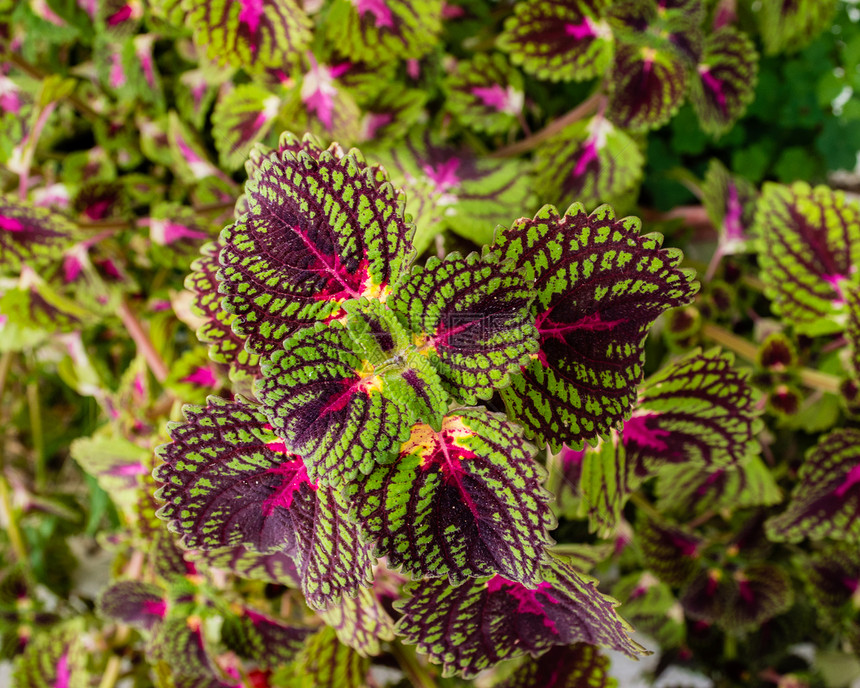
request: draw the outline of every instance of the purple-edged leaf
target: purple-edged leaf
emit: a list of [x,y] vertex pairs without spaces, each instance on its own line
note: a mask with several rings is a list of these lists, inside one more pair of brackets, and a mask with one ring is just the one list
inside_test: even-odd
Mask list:
[[755,408],[756,396],[744,373],[733,366],[733,356],[714,349],[708,352],[694,351],[664,368],[644,383],[635,412],[623,425],[622,435],[630,470],[643,479],[653,474],[658,467],[667,463],[694,464],[711,468],[730,465],[736,466],[758,453],[759,447],[755,439],[760,432],[762,423]]
[[168,426],[173,442],[158,449],[165,462],[156,469],[156,478],[166,484],[158,491],[157,497],[166,502],[158,511],[158,516],[167,521],[170,529],[180,535],[183,545],[190,548],[217,549],[228,546],[245,545],[263,553],[281,549],[295,558],[303,590],[310,606],[320,608],[342,594],[355,594],[355,589],[369,580],[371,563],[368,548],[360,542],[357,529],[346,517],[347,507],[335,492],[327,488],[318,488],[308,480],[306,468],[301,458],[286,452],[284,442],[274,434],[266,418],[249,406],[212,397],[207,407],[186,407],[187,423]]
[[622,510],[628,496],[637,486],[634,476],[630,475],[625,450],[617,432],[613,430],[608,438],[597,440],[595,447],[587,447],[584,451],[579,485],[581,498],[578,513],[580,517],[588,516],[589,530],[598,533],[600,537],[611,537],[620,519]]
[[529,309],[533,295],[522,276],[474,252],[465,258],[454,253],[441,260],[432,256],[424,267],[415,266],[410,276],[397,285],[387,303],[420,341],[419,348],[435,367],[446,389],[456,398],[470,404],[491,397],[494,390],[507,386],[510,381],[509,375],[517,372],[537,350],[537,333]]
[[307,640],[305,647],[294,662],[278,670],[273,677],[273,684],[290,688],[367,688],[370,684],[368,674],[370,667],[370,661],[347,645],[340,642],[334,630],[329,627],[324,627]]
[[613,51],[613,34],[603,15],[611,3],[607,0],[522,0],[515,5],[513,14],[506,20],[504,29],[499,38],[499,47],[509,53],[513,62],[537,77],[554,81],[583,80],[601,76],[609,65]]
[[477,53],[470,61],[460,61],[445,83],[447,95],[446,106],[465,125],[477,131],[483,131],[489,134],[503,134],[517,126],[524,107],[524,89],[522,76],[507,63],[506,59],[500,54]]
[[819,622],[829,630],[844,634],[855,648],[860,644],[860,618],[857,613],[860,602],[860,553],[855,545],[831,544],[820,551],[812,552],[800,559],[797,569],[806,580],[806,590],[815,607]]
[[793,602],[793,591],[790,578],[781,568],[761,563],[731,572],[714,569],[700,573],[689,585],[681,596],[681,602],[687,615],[692,618],[716,623],[721,627],[733,632],[758,628],[766,621],[790,608]]
[[327,37],[331,45],[337,46],[339,51],[356,59],[371,62],[383,62],[398,59],[420,58],[435,46],[441,26],[443,0],[335,0],[329,9],[325,26]]
[[704,543],[701,538],[679,527],[647,519],[637,530],[636,540],[639,545],[645,566],[652,571],[663,581],[672,585],[684,585],[701,567],[701,551]]
[[738,466],[713,467],[697,465],[668,465],[658,468],[656,490],[658,498],[657,507],[660,512],[672,512],[685,515],[701,513],[710,509],[732,508],[737,509],[759,506],[769,506],[780,502],[783,496],[769,469],[759,457],[750,457]]
[[838,332],[844,327],[845,304],[842,283],[857,282],[860,262],[860,205],[849,200],[843,193],[821,186],[813,188],[801,181],[789,186],[767,183],[758,204],[756,219],[757,230],[762,244],[759,259],[766,294],[772,299],[774,310],[799,333],[813,336]]
[[781,52],[794,52],[802,48],[823,30],[829,26],[837,8],[837,0],[763,0],[758,13],[759,26],[767,55],[771,55]]
[[304,457],[311,481],[334,485],[344,479],[351,480],[360,472],[369,473],[377,462],[389,462],[409,435],[411,426],[420,419],[438,429],[447,407],[447,398],[439,378],[428,359],[415,348],[412,335],[400,325],[394,313],[376,300],[348,303],[346,322],[336,321],[300,331],[284,344],[284,350],[275,352],[263,366],[264,379],[258,381],[257,391],[269,420],[292,449]]
[[539,334],[541,351],[502,394],[510,413],[525,425],[527,436],[558,450],[563,443],[578,447],[582,441],[606,433],[628,414],[642,378],[643,342],[653,321],[667,309],[688,304],[698,289],[691,271],[677,268],[682,256],[678,249],[662,249],[659,235],[640,236],[638,218],[617,219],[607,205],[588,215],[580,204],[575,204],[562,216],[551,206],[544,207],[532,220],[522,219],[497,236],[495,251],[525,270],[538,295],[531,308]]
[[846,428],[831,433],[821,440],[807,455],[798,473],[797,483],[785,512],[768,520],[767,533],[769,538],[776,541],[798,542],[807,537],[813,540],[828,538],[860,543],[860,429]]
[[850,361],[852,369],[852,374],[855,380],[860,380],[860,285],[850,285],[845,288],[844,293],[848,310],[848,317],[845,336],[851,351]]
[[555,646],[581,642],[608,647],[634,657],[643,653],[643,649],[629,638],[630,628],[615,611],[616,601],[599,592],[592,579],[582,576],[561,561],[554,559],[543,568],[544,582],[532,590],[499,576],[473,580],[457,586],[450,586],[445,579],[413,582],[406,587],[411,599],[396,605],[404,614],[396,629],[408,643],[414,644],[433,661],[443,665],[443,676],[459,673],[467,678],[502,660],[528,654],[535,657]]
[[311,40],[310,21],[298,4],[292,0],[183,0],[184,24],[192,28],[195,43],[206,50],[207,56],[216,62],[259,72],[268,67],[281,68],[295,62]]
[[184,547],[210,549],[232,545],[247,544],[260,551],[280,549],[291,551],[296,547],[296,520],[314,518],[315,486],[309,480],[301,458],[287,452],[283,443],[272,430],[265,416],[246,405],[211,396],[206,407],[189,406],[184,409],[187,422],[171,424],[168,428],[173,442],[158,448],[158,455],[166,462],[156,469],[155,478],[164,483],[157,497],[166,502],[157,513],[181,537]]
[[710,161],[702,186],[702,200],[709,218],[718,231],[719,237],[718,246],[708,272],[708,279],[712,276],[722,256],[735,254],[746,250],[748,245],[748,231],[753,224],[758,193],[755,187],[743,177],[731,174],[720,161],[714,159]]
[[398,148],[377,148],[374,155],[391,174],[393,182],[405,191],[407,198],[406,210],[413,216],[417,227],[414,243],[419,253],[427,248],[437,234],[447,228],[478,245],[492,243],[494,227],[521,214],[523,209],[530,206],[532,193],[528,172],[528,164],[518,160],[496,160],[478,156],[472,150],[444,145],[426,135],[414,133]]
[[281,551],[261,553],[243,546],[238,545],[230,547],[211,550],[190,550],[187,556],[197,565],[203,565],[212,568],[227,571],[239,577],[292,587],[301,586],[300,575],[294,559],[289,555]]
[[74,227],[67,218],[51,210],[22,203],[9,196],[1,196],[0,201],[0,272],[7,274],[14,274],[19,272],[24,263],[35,269],[61,261],[63,253],[75,242]]
[[641,178],[644,158],[637,143],[626,134],[601,116],[574,123],[536,149],[535,156],[535,187],[541,197],[567,203],[578,201],[590,208],[630,191]]
[[494,688],[611,688],[616,685],[615,680],[609,676],[609,659],[601,655],[596,647],[583,643],[579,643],[569,646],[555,646],[538,658],[527,657],[506,680],[494,685]]
[[111,585],[103,591],[99,599],[99,613],[103,616],[114,619],[141,629],[148,631],[157,623],[162,621],[167,611],[167,601],[164,588],[159,586],[139,581],[128,580],[118,582]]
[[218,291],[217,272],[219,268],[218,259],[220,245],[216,243],[208,243],[201,250],[201,256],[191,266],[191,272],[185,280],[185,288],[194,295],[191,307],[194,314],[205,319],[205,323],[198,328],[196,334],[201,342],[209,344],[209,356],[213,361],[230,366],[230,379],[237,380],[246,377],[254,377],[259,375],[259,356],[245,351],[245,340],[234,332],[231,325],[237,316],[221,309],[221,296]]
[[84,643],[84,627],[79,616],[73,621],[52,629],[47,632],[36,633],[28,640],[23,653],[16,658],[14,670],[11,677],[11,684],[19,688],[85,688],[91,684],[89,675],[86,670],[88,658]]
[[387,557],[389,564],[419,576],[447,577],[455,584],[468,578],[499,574],[530,586],[539,584],[545,547],[553,543],[546,532],[556,524],[547,503],[550,496],[541,486],[543,472],[532,459],[534,448],[524,442],[517,431],[500,415],[489,414],[483,409],[473,409],[446,416],[439,432],[424,424],[416,424],[394,463],[378,466],[365,478],[348,486],[351,504],[355,505],[353,516],[376,544],[376,554]]
[[402,202],[380,168],[367,166],[356,151],[339,157],[336,150],[316,151],[309,140],[296,152],[287,147],[279,154],[255,148],[246,189],[249,212],[222,232],[221,270],[218,274],[225,309],[238,315],[232,327],[241,335],[248,337],[247,348],[257,353],[272,351],[295,330],[332,317],[340,311],[340,302],[365,296],[376,298],[383,296],[406,269],[412,257],[410,238],[413,229],[404,219]]
[[758,69],[758,54],[752,41],[747,35],[731,26],[724,26],[708,36],[705,42],[703,54],[691,82],[691,101],[704,131],[719,136],[729,130],[754,98]]
[[[425,105],[430,96],[426,90],[404,88],[403,84],[392,84],[365,106],[361,124],[360,141],[378,141],[382,140],[399,141],[405,138],[408,131],[418,124],[425,114]],[[374,74],[374,78],[379,78],[378,74]]]
[[212,133],[222,166],[228,169],[237,169],[242,166],[247,158],[253,144],[263,139],[270,129],[280,109],[281,99],[266,88],[256,83],[248,83],[237,86],[216,103],[212,118]]
[[351,647],[362,656],[376,656],[382,652],[382,642],[394,640],[394,623],[386,611],[373,589],[363,587],[358,589],[358,594],[354,599],[346,596],[319,613],[328,626],[334,629],[340,642]]
[[203,634],[200,615],[192,613],[192,605],[184,605],[171,613],[164,621],[155,626],[146,648],[147,658],[153,664],[160,662],[166,663],[176,677],[205,677],[213,683],[204,685],[218,685],[215,680],[218,671],[207,650],[207,644]]
[[303,648],[307,637],[313,633],[313,629],[291,626],[247,607],[243,607],[240,616],[226,617],[222,631],[222,640],[228,649],[234,651],[240,656],[251,660],[263,669],[274,669],[281,665],[292,661]]
[[683,59],[673,51],[666,49],[661,50],[636,44],[620,44],[616,50],[615,59],[612,69],[607,116],[620,127],[634,131],[654,129],[668,122],[681,106],[687,91],[687,69]]

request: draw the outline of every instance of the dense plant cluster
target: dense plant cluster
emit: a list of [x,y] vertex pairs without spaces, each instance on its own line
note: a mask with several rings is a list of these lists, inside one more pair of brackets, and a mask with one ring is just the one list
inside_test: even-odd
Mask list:
[[640,658],[639,680],[663,685],[845,687],[860,679],[860,210],[856,195],[860,133],[860,8],[843,0],[138,0],[0,0],[0,495],[0,652],[17,685],[59,688],[124,685],[187,688],[449,686],[552,688],[618,685],[627,657]]

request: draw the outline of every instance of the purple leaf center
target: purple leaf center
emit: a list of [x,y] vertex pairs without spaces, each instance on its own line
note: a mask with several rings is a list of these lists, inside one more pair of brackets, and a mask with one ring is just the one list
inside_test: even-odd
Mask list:
[[166,613],[167,604],[165,600],[161,600],[157,601],[153,600],[145,600],[143,603],[143,610],[145,614],[159,617],[163,619]]
[[623,426],[622,438],[625,448],[630,443],[635,443],[644,448],[651,449],[658,452],[665,452],[669,447],[663,439],[671,434],[664,430],[650,426],[649,420],[658,418],[659,414],[655,413],[639,413],[632,416]]
[[360,17],[369,12],[373,16],[376,27],[394,29],[394,24],[391,11],[387,6],[384,0],[358,0],[357,5],[357,10]]
[[536,318],[535,325],[539,332],[542,342],[547,339],[556,339],[565,343],[565,335],[577,330],[596,331],[602,331],[609,330],[627,321],[626,318],[603,321],[600,313],[589,313],[572,322],[566,323],[559,323],[552,320],[551,316],[554,306],[541,313]]
[[842,498],[847,492],[847,491],[860,482],[860,463],[851,469],[846,478],[835,491],[835,496]]
[[54,684],[54,688],[69,688],[71,675],[70,674],[70,670],[68,664],[68,653],[64,653],[59,660],[57,664],[57,669],[56,680]]
[[[310,482],[304,462],[300,459],[285,462],[274,468],[270,469],[267,473],[283,476],[283,480],[271,496],[263,502],[262,508],[264,515],[269,516],[277,506],[289,510],[295,494],[301,489],[302,485],[307,485],[316,491],[317,487]],[[283,441],[268,443],[267,447],[271,449],[276,446],[279,448],[284,446]]]
[[703,66],[699,68],[699,73],[703,83],[706,87],[712,91],[719,107],[724,115],[727,111],[727,107],[726,96],[721,83],[718,79],[713,76],[708,68]]
[[471,89],[472,94],[488,107],[501,111],[505,111],[508,106],[508,92],[498,84],[494,84],[489,87],[475,87]]
[[241,7],[238,19],[240,23],[246,24],[251,34],[256,33],[264,10],[263,0],[240,0]]
[[727,241],[743,240],[742,209],[738,193],[737,187],[733,182],[729,182],[728,187],[728,195],[726,203],[726,213],[724,219],[725,237]]
[[20,221],[14,218],[5,216],[0,216],[0,229],[5,231],[16,232],[25,231],[25,226]]
[[461,182],[456,173],[460,165],[460,158],[452,158],[444,162],[434,166],[429,163],[424,164],[422,168],[425,173],[435,186],[437,191],[444,192],[451,188],[456,187]]
[[134,10],[130,4],[126,4],[119,10],[109,17],[106,22],[108,26],[115,26],[131,18]]
[[202,366],[195,369],[192,373],[181,380],[182,382],[197,385],[203,387],[213,388],[217,387],[217,379],[211,367],[207,366]]
[[597,35],[594,26],[588,18],[584,18],[582,22],[578,24],[568,23],[565,24],[565,33],[577,40],[583,40]]
[[536,590],[531,590],[517,582],[506,579],[497,574],[487,582],[488,594],[503,593],[512,597],[518,602],[517,614],[531,614],[543,617],[544,626],[554,635],[559,635],[558,631],[553,620],[547,616],[543,606],[536,596],[538,592],[548,598],[553,605],[559,602],[548,593],[552,589],[549,583],[544,582],[540,584]]
[[576,178],[582,176],[585,172],[589,163],[598,159],[597,146],[595,141],[589,140],[586,143],[582,154],[573,172],[573,177]]

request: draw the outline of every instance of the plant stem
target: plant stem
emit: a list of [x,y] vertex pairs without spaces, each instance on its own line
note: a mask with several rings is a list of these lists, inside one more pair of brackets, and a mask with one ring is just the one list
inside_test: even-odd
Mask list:
[[19,563],[26,567],[29,562],[26,545],[18,525],[11,497],[10,487],[5,475],[0,474],[0,511],[6,524],[6,529],[15,557]]
[[561,482],[563,475],[563,468],[561,460],[562,452],[553,453],[548,445],[546,449],[547,457],[546,463],[547,477],[545,485],[546,489],[551,492],[557,501],[560,490]]
[[636,507],[640,509],[648,515],[653,520],[659,521],[663,518],[653,505],[639,492],[635,492],[630,495],[630,501],[634,503]]
[[[712,340],[750,362],[756,362],[758,349],[754,344],[712,323],[705,323],[702,329],[702,334],[707,338]],[[803,385],[809,388],[837,395],[840,391],[841,379],[833,375],[808,368],[802,368],[795,371]]]
[[400,643],[395,641],[391,643],[391,653],[397,659],[398,663],[414,688],[436,688],[437,684],[424,665],[420,663],[414,651],[410,648],[406,648]]
[[33,446],[35,473],[35,486],[37,494],[43,494],[47,483],[45,447],[38,384],[37,382],[29,382],[26,390],[30,424],[30,428]]
[[162,384],[167,379],[169,372],[165,363],[154,347],[148,335],[142,325],[124,299],[120,304],[118,311],[119,316],[146,362],[158,382]]
[[571,124],[595,112],[602,107],[606,100],[606,96],[599,91],[592,95],[571,111],[559,118],[549,123],[546,127],[522,140],[504,147],[492,153],[487,157],[496,158],[513,156],[531,150],[542,142],[556,134]]
[[23,145],[24,146],[21,158],[19,178],[19,197],[22,202],[26,200],[29,178],[29,174],[30,168],[41,133],[48,119],[56,108],[57,103],[53,102],[45,106],[39,114]]
[[105,667],[102,678],[99,684],[99,688],[113,688],[115,685],[119,677],[121,669],[121,657],[114,653],[109,659]]

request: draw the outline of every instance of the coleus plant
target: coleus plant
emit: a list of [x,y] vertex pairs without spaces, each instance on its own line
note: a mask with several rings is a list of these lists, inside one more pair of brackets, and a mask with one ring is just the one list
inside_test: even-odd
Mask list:
[[[200,332],[218,360],[254,379],[245,397],[208,399],[206,405],[186,409],[186,421],[170,426],[171,443],[159,449],[159,514],[187,548],[209,550],[244,547],[264,555],[279,552],[293,558],[307,604],[323,611],[371,586],[377,557],[420,580],[396,630],[451,670],[470,675],[504,657],[579,642],[599,644],[634,655],[640,652],[608,600],[578,570],[552,557],[550,531],[555,524],[534,443],[558,449],[602,436],[629,414],[643,374],[644,338],[655,319],[668,309],[690,303],[698,288],[690,270],[679,267],[680,251],[662,248],[659,235],[641,236],[636,218],[617,219],[608,206],[589,214],[578,203],[562,215],[549,206],[497,233],[493,244],[464,257],[456,253],[415,265],[411,241],[415,230],[383,168],[366,163],[360,153],[286,133],[275,150],[257,147],[247,166],[249,177],[236,221],[221,232],[216,270],[216,248],[208,247],[188,282],[205,322]],[[511,628],[468,651],[461,645],[456,660],[438,648],[437,615],[456,615],[463,627],[445,641],[455,644],[485,624],[511,624]],[[517,615],[532,613],[545,639],[531,638]],[[448,594],[476,606],[444,611],[437,606]],[[497,391],[503,396],[506,414],[486,405]],[[477,592],[492,596],[478,604]]]

